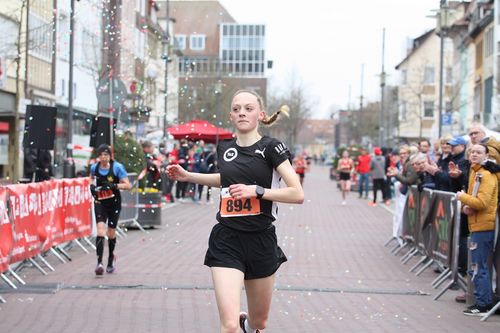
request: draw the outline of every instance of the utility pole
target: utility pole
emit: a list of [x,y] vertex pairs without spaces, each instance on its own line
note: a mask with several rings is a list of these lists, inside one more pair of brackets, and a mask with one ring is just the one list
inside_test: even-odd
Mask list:
[[379,122],[379,139],[378,141],[379,147],[383,147],[384,141],[384,130],[385,132],[384,123],[384,95],[385,83],[386,75],[384,67],[385,42],[385,28],[383,28],[382,49],[382,69],[380,77],[381,97],[380,109]]
[[[20,158],[19,145],[19,130],[20,117],[19,108],[21,97],[20,77],[21,75],[21,63],[22,59],[21,54],[22,34],[23,18],[23,11],[27,4],[27,0],[23,0],[21,4],[18,29],[16,63],[15,92],[15,97],[14,116],[9,123],[9,164],[7,176],[12,183],[17,183],[19,179],[19,162]],[[26,38],[25,42],[27,48],[29,47],[28,43]],[[28,11],[26,11],[26,18],[28,15]]]
[[359,117],[359,131],[361,132],[359,136],[360,142],[358,143],[363,144],[363,125],[362,127],[363,121],[363,90],[364,70],[364,64],[362,64],[361,71],[360,98]]
[[440,64],[439,62],[440,69],[439,92],[439,109],[438,132],[438,137],[440,138],[442,134],[442,127],[443,105],[443,91],[444,59],[444,47],[445,31],[447,26],[447,22],[448,8],[446,0],[440,0],[439,23],[440,32],[439,30],[440,42]]
[[169,27],[170,23],[169,8],[169,0],[166,0],[166,28],[164,41],[165,53],[162,58],[165,60],[165,66],[164,83],[165,87],[164,102],[164,130],[163,134],[166,141],[168,138],[168,80],[168,65],[170,61],[169,55],[170,47],[170,38]]
[[74,24],[75,4],[75,0],[71,0],[71,6],[69,24],[70,37],[69,44],[69,59],[68,100],[67,128],[67,155],[64,164],[63,174],[64,178],[75,178],[75,166],[72,153],[73,119],[73,84],[74,79],[73,75],[74,57]]
[[28,98],[29,94],[28,81],[28,76],[29,54],[30,45],[29,41],[30,35],[29,22],[30,4],[30,0],[26,0],[26,24],[25,28],[26,32],[26,39],[25,60],[25,69],[24,78],[25,76],[24,83],[24,94],[25,98]]
[[221,97],[223,86],[221,75],[221,61],[219,58],[217,62],[218,70],[218,74],[217,81],[215,85],[216,103],[216,108],[215,112],[216,118],[216,147],[218,146],[219,142],[219,126],[221,126],[219,116],[219,110],[221,106]]

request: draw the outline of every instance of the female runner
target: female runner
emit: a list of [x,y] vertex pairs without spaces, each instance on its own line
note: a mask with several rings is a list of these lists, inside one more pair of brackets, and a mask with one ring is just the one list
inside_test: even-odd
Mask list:
[[351,174],[353,170],[354,166],[354,162],[349,156],[348,150],[344,150],[342,154],[342,158],[338,161],[338,165],[337,169],[339,172],[340,183],[342,192],[342,199],[343,197],[342,205],[346,205],[346,198],[350,191],[351,187]]
[[[233,97],[229,116],[236,129],[236,138],[222,141],[217,148],[219,173],[203,174],[189,172],[176,165],[167,166],[167,171],[170,178],[177,180],[221,188],[221,198],[219,211],[216,216],[218,223],[213,227],[209,240],[209,245],[205,259],[205,265],[210,266],[220,320],[220,332],[238,332],[240,328],[246,333],[261,332],[266,326],[270,309],[275,273],[281,264],[287,260],[277,243],[275,228],[272,222],[276,219],[277,211],[276,202],[293,203],[301,204],[304,199],[304,194],[297,176],[290,162],[290,153],[285,144],[273,138],[259,134],[259,123],[271,125],[281,113],[287,113],[287,107],[283,107],[269,118],[265,112],[262,98],[255,92],[248,90],[239,90]],[[248,311],[240,313],[240,297],[243,284],[246,292]],[[279,182],[282,177],[286,185],[280,189]]]

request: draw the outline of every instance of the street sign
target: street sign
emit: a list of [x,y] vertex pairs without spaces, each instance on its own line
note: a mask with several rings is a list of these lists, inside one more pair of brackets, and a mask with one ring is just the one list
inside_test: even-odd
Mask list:
[[[118,78],[114,77],[110,78],[107,74],[100,79],[97,87],[96,92],[98,103],[100,109],[107,109],[112,106],[114,110],[118,110],[123,104],[127,97],[127,89],[123,81]],[[111,106],[110,99],[113,101]],[[110,82],[111,84],[111,91],[110,88]]]
[[442,125],[451,125],[452,123],[452,114],[450,113],[444,113],[442,116]]

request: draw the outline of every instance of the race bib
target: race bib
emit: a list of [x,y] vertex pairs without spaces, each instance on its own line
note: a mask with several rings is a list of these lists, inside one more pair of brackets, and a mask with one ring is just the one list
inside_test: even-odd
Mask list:
[[220,215],[223,217],[230,217],[245,216],[258,215],[261,213],[260,208],[260,202],[261,200],[254,197],[250,198],[236,199],[230,196],[228,188],[221,188],[221,202]]
[[109,199],[114,197],[114,194],[112,190],[110,189],[106,190],[97,191],[97,196],[99,201]]

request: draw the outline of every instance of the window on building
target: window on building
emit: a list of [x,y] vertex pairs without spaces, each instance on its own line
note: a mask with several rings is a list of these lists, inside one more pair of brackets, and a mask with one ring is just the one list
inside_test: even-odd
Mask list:
[[401,83],[402,85],[406,85],[407,83],[407,71],[408,70],[405,69],[401,70]]
[[59,57],[65,60],[69,60],[69,27],[70,23],[69,16],[65,14],[61,14],[59,19],[58,34],[57,46],[58,52]]
[[136,11],[140,13],[143,16],[145,16],[146,10],[146,0],[136,0]]
[[424,70],[424,84],[434,84],[435,80],[435,72],[434,67],[428,66],[426,66]]
[[485,57],[488,57],[492,55],[494,50],[494,29],[492,28],[486,32],[485,39]]
[[64,97],[65,96],[66,84],[65,79],[61,79],[60,92],[60,96]]
[[205,35],[191,35],[190,38],[190,49],[193,50],[204,50],[205,48]]
[[140,59],[144,59],[145,55],[146,35],[138,29],[134,29],[135,39],[135,46],[134,53],[135,57],[139,58]]
[[52,23],[44,20],[40,17],[30,12],[29,15],[29,54],[36,57],[46,61],[51,62],[52,58],[53,32]]
[[453,103],[451,101],[447,101],[449,102],[446,102],[445,107],[445,112],[448,113],[452,113],[453,109]]
[[175,35],[175,44],[176,44],[178,49],[181,50],[185,50],[186,48],[186,36],[184,35]]
[[404,102],[401,102],[399,109],[399,116],[400,120],[405,121],[407,118],[407,103],[403,101]]
[[101,53],[100,44],[100,38],[91,31],[83,27],[81,36],[82,43],[81,41],[82,49],[82,65],[86,67],[96,69],[94,68],[99,68],[100,64],[100,51]]
[[448,86],[449,85],[453,84],[453,71],[452,67],[446,67],[445,76],[445,82]]
[[481,41],[476,44],[475,61],[475,68],[478,69],[482,66],[483,62],[483,41]]
[[427,118],[432,118],[434,115],[434,101],[425,101],[424,104],[424,112],[423,116]]
[[486,79],[484,85],[484,113],[489,114],[491,114],[492,110],[493,87],[493,77],[489,77],[491,78]]

